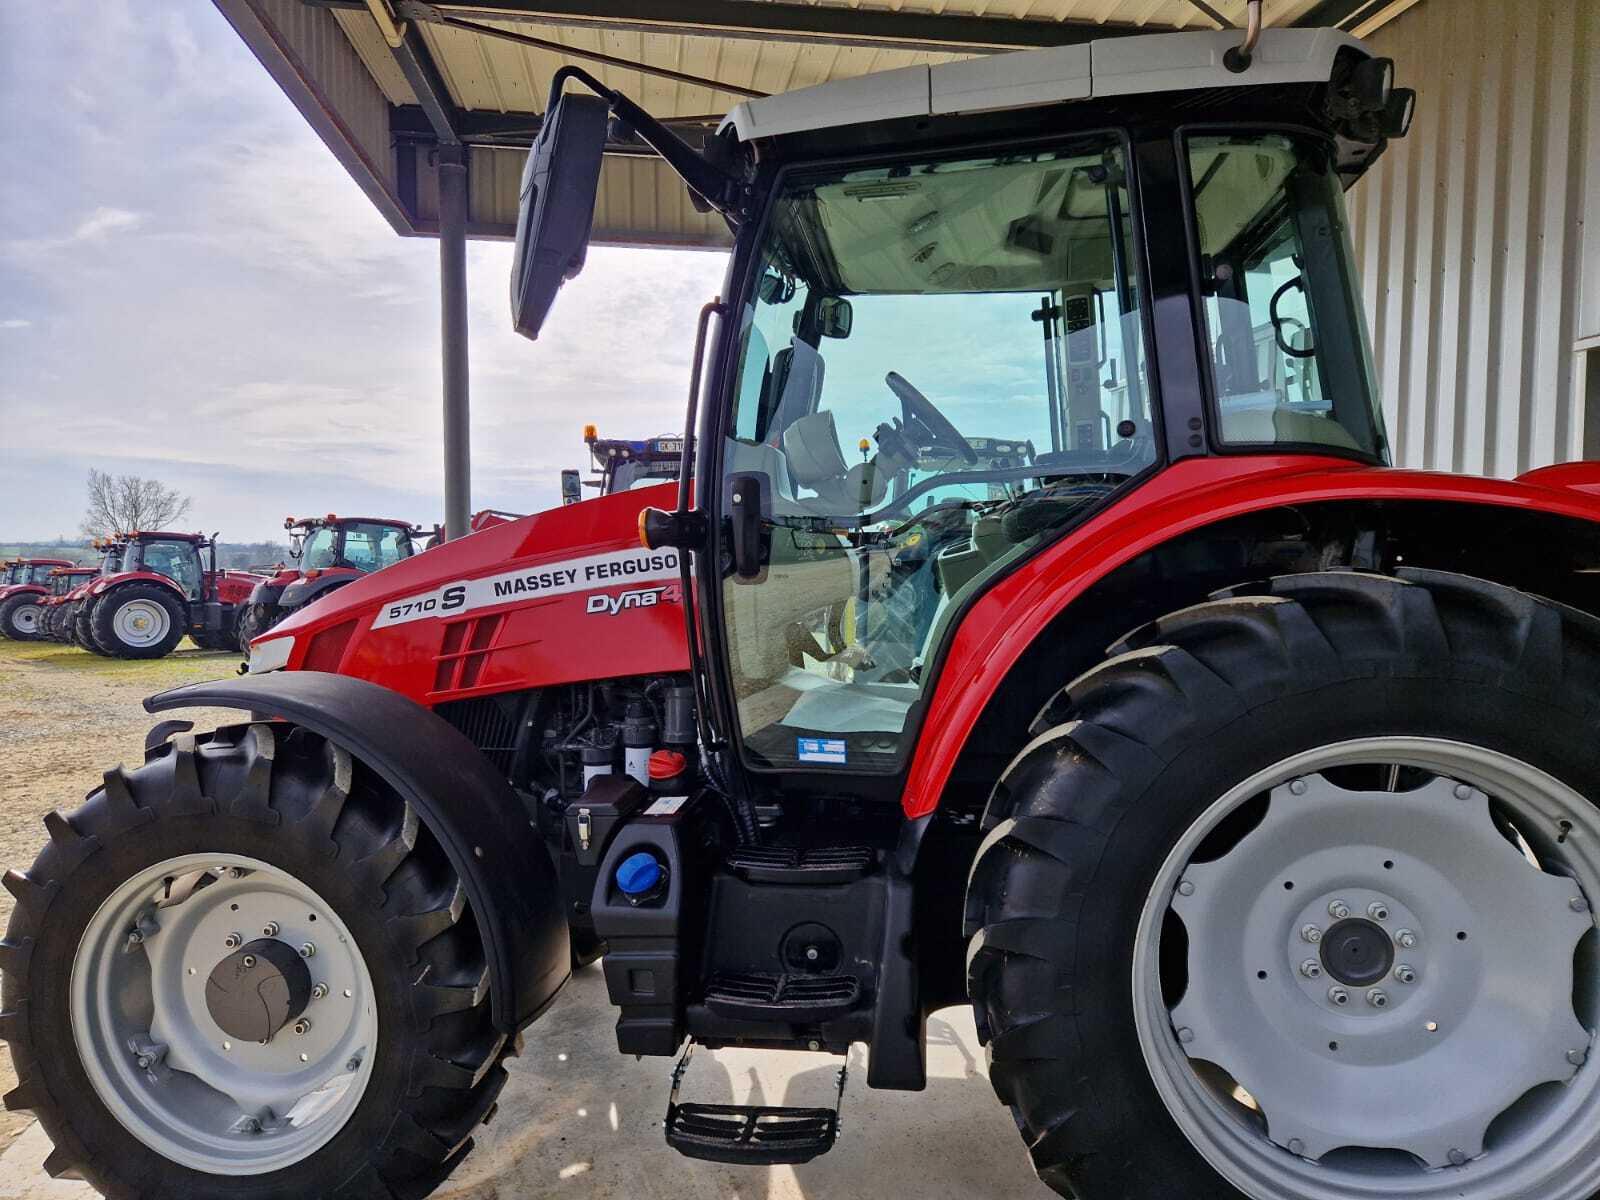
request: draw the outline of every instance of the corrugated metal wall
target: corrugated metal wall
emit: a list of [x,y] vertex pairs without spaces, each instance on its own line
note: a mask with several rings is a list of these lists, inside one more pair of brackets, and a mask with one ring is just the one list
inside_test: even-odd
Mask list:
[[[1600,285],[1600,0],[1423,0],[1370,39],[1377,52],[1396,59],[1398,82],[1420,92],[1414,128],[1350,194],[1353,224],[1395,460],[1400,465],[1509,476],[1542,464],[1584,457],[1585,363],[1578,348],[1600,332],[1600,306],[1583,298]],[[1590,415],[1590,447],[1600,435],[1600,411]],[[1588,406],[1600,410],[1600,396],[1590,395]]]

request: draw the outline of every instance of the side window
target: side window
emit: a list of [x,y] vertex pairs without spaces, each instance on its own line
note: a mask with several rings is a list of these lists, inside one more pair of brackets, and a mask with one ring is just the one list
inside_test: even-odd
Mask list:
[[303,570],[324,569],[335,565],[337,550],[338,530],[330,526],[323,526],[315,531],[307,540],[303,551],[301,565]]
[[1341,184],[1322,146],[1280,134],[1196,137],[1189,141],[1191,188],[1201,253],[1201,282],[1220,438],[1229,444],[1313,444],[1384,458],[1386,452],[1360,299],[1354,285]]

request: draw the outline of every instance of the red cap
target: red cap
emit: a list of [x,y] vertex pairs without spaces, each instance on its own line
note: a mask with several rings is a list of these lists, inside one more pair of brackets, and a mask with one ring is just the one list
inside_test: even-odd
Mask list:
[[679,752],[668,750],[659,750],[652,753],[649,760],[649,775],[652,780],[663,780],[673,778],[682,773],[687,765],[687,758]]

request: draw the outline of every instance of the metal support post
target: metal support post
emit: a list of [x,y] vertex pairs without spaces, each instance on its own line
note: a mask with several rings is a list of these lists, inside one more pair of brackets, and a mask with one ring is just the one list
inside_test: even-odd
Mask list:
[[441,334],[443,374],[443,435],[446,539],[453,539],[469,533],[471,497],[468,338],[466,279],[467,167],[465,146],[459,144],[438,146],[436,162],[439,199]]

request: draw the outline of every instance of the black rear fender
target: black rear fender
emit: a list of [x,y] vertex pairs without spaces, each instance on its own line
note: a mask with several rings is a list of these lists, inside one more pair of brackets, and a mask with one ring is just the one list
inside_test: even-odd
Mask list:
[[277,672],[183,686],[144,700],[151,713],[200,706],[238,709],[299,725],[342,746],[395,789],[439,841],[464,886],[484,942],[490,972],[491,1010],[496,1026],[509,1033],[530,1022],[555,996],[570,973],[570,948],[556,870],[521,801],[475,746],[447,722],[399,693],[357,678],[318,672]]

